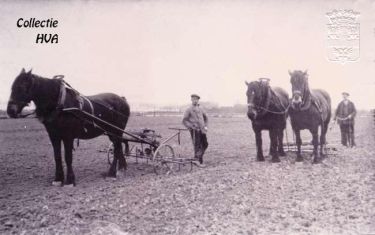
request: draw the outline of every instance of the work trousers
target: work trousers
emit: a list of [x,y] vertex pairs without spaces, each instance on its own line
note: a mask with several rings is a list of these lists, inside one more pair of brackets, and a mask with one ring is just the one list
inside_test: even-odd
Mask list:
[[203,163],[203,156],[208,146],[207,138],[206,134],[199,130],[190,130],[190,132],[192,139],[194,147],[194,157],[199,160],[200,163]]
[[341,141],[342,145],[352,147],[356,145],[355,143],[354,132],[354,124],[342,124],[340,125],[341,137]]

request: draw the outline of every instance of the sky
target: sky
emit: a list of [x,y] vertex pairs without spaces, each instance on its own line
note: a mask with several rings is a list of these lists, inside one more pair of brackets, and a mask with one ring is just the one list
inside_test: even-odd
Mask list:
[[[35,74],[46,77],[63,74],[66,81],[83,94],[88,95],[104,92],[112,92],[126,97],[132,107],[136,107],[142,104],[165,105],[182,105],[190,102],[190,94],[198,93],[203,100],[223,105],[246,104],[246,90],[245,81],[252,81],[262,77],[271,78],[271,86],[281,86],[290,93],[291,88],[288,70],[308,70],[310,87],[326,89],[330,94],[335,107],[341,99],[341,91],[348,91],[357,108],[364,109],[375,108],[375,1],[368,0],[358,1],[296,1],[275,1],[183,0],[179,1],[165,0],[145,1],[130,1],[0,1],[0,109],[5,108],[9,97],[11,84],[23,68],[32,70]],[[326,13],[335,9],[352,9],[360,13],[360,57],[358,61],[342,64],[327,60],[327,20]],[[51,18],[58,20],[58,27],[50,29],[32,28],[17,28],[16,23],[20,17],[27,19],[35,17],[40,20]],[[58,33],[58,44],[36,44],[35,40],[37,33]]]

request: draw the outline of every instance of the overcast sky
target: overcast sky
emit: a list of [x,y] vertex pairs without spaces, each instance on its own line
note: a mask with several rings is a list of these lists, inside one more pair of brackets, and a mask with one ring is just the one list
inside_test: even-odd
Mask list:
[[[170,1],[161,0],[157,1],[114,1],[110,2],[88,1],[67,1],[56,3],[52,1],[29,2],[25,1],[0,1],[0,108],[4,108],[9,97],[11,84],[22,68],[32,69],[35,74],[48,77],[58,74],[64,74],[67,81],[78,90],[87,95],[103,92],[112,92],[126,96],[131,105],[136,106],[140,103],[152,103],[158,105],[185,104],[190,101],[190,93],[199,93],[204,101],[209,101],[224,105],[231,105],[246,102],[244,81],[255,80],[260,77],[270,77],[272,85],[281,86],[291,93],[288,70],[308,70],[311,88],[324,88],[330,93],[335,107],[340,99],[342,91],[349,91],[358,108],[375,108],[375,1],[228,1]],[[335,9],[351,9],[360,12],[360,44],[361,56],[359,61],[342,65],[327,60],[327,27],[328,19],[324,14]],[[34,17],[40,20],[52,18],[59,20],[57,29],[42,29],[16,28],[16,21],[20,18]],[[35,40],[37,33],[58,33],[59,44],[36,44]]]

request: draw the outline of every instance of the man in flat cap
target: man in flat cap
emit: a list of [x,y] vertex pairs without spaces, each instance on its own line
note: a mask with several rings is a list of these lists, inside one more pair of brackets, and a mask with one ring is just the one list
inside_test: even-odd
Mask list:
[[356,109],[354,103],[348,99],[350,93],[346,92],[342,92],[343,99],[339,104],[337,108],[335,113],[334,120],[337,121],[340,127],[341,135],[341,141],[342,145],[352,147],[356,145],[355,143],[354,132],[354,119],[356,115]]
[[204,110],[200,107],[199,102],[200,97],[196,94],[192,94],[191,99],[192,105],[185,111],[184,116],[182,122],[185,127],[189,129],[193,142],[195,155],[195,159],[198,160],[201,167],[204,167],[203,160],[203,156],[208,146],[207,138],[206,134],[208,129],[208,120],[207,115]]

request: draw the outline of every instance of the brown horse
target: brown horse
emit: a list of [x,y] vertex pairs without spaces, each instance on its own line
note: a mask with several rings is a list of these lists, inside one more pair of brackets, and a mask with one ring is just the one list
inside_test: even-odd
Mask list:
[[[308,81],[308,76],[307,71],[303,72],[298,70],[293,72],[288,71],[291,77],[292,92],[293,96],[289,113],[293,130],[296,136],[297,152],[297,157],[296,161],[302,161],[303,159],[301,153],[301,146],[302,142],[300,132],[302,130],[307,129],[311,132],[313,139],[313,154],[314,156],[313,163],[318,163],[320,159],[319,154],[323,155],[324,144],[326,143],[326,135],[331,116],[331,100],[329,95],[325,90],[315,89],[310,91]],[[318,139],[318,133],[319,125],[321,129],[320,141]],[[318,153],[318,149],[319,141],[320,143],[320,152]]]
[[289,105],[289,100],[287,92],[282,89],[277,87],[273,88],[269,87],[268,82],[261,81],[246,82],[247,88],[247,93],[246,91],[248,109],[247,114],[252,123],[252,127],[255,134],[255,137],[257,149],[257,161],[264,161],[264,158],[262,148],[262,141],[261,130],[268,130],[270,138],[270,154],[272,157],[272,162],[280,162],[279,156],[285,156],[285,153],[283,149],[283,132],[286,127],[287,112]]
[[12,118],[20,117],[23,108],[32,101],[35,103],[37,117],[44,125],[47,131],[53,147],[56,169],[55,179],[52,185],[64,185],[64,175],[61,152],[61,143],[64,143],[65,161],[67,169],[66,185],[75,185],[75,178],[72,166],[73,154],[72,154],[74,138],[83,139],[89,139],[97,137],[105,133],[108,135],[114,146],[114,160],[111,165],[108,174],[111,177],[116,177],[117,163],[119,160],[119,169],[126,169],[126,161],[123,154],[121,137],[123,133],[116,128],[112,128],[99,123],[84,119],[72,113],[63,111],[64,108],[72,108],[77,107],[123,130],[126,126],[130,113],[130,107],[125,99],[111,93],[105,93],[86,97],[81,95],[73,89],[66,85],[62,79],[48,79],[32,74],[31,69],[28,73],[23,69],[13,83],[10,99],[8,103],[7,110],[8,115]]

